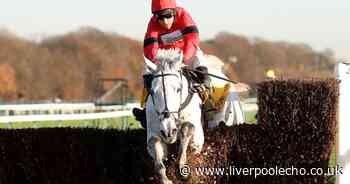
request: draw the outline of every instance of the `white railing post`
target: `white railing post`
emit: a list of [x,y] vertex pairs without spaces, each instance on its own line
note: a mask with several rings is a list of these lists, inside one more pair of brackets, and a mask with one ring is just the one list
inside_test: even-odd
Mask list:
[[337,184],[350,184],[350,63],[341,62],[336,65],[336,73],[337,79],[341,80],[340,84],[339,111],[339,115],[338,128],[339,126],[338,134],[337,157],[337,162],[339,166],[343,168],[343,174],[338,176],[337,177]]

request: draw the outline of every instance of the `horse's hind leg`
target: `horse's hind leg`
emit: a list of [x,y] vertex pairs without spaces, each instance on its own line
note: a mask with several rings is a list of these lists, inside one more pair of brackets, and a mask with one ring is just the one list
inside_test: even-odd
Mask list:
[[[179,163],[179,168],[180,174],[184,167],[186,167],[187,159],[187,154],[186,152],[190,141],[194,134],[194,126],[190,123],[188,122],[184,122],[182,126],[180,132],[180,138],[179,155],[178,159]],[[182,177],[186,178],[189,176],[185,176],[181,175]]]
[[164,164],[163,161],[165,155],[165,151],[166,151],[162,143],[161,142],[161,138],[157,136],[156,137],[152,137],[149,141],[147,147],[149,153],[153,159],[156,173],[160,175],[162,184],[172,184],[172,181],[168,179],[168,178],[166,175],[166,169]]

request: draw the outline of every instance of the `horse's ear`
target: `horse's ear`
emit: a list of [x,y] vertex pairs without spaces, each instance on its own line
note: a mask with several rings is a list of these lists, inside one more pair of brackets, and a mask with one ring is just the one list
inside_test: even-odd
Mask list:
[[145,56],[144,58],[145,64],[152,72],[153,73],[157,71],[158,69],[158,65],[155,64],[147,58]]

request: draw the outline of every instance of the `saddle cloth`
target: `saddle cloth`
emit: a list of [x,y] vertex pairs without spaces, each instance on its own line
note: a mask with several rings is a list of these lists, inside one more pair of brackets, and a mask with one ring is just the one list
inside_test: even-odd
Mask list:
[[205,90],[204,95],[202,94],[200,94],[201,99],[202,97],[203,105],[203,109],[206,121],[207,120],[212,120],[215,114],[223,110],[225,103],[230,92],[231,85],[228,83],[223,86],[214,86],[213,85],[211,95],[208,90]]

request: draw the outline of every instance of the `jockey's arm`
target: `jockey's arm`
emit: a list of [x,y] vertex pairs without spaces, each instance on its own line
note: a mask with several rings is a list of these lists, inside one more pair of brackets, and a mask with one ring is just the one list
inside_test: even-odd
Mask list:
[[181,18],[182,19],[183,27],[182,31],[184,42],[183,55],[184,53],[184,63],[186,64],[190,64],[191,59],[196,55],[197,49],[199,46],[199,32],[197,27],[195,23],[189,14],[186,10],[183,10]]
[[185,35],[184,36],[184,46],[183,50],[184,60],[184,64],[188,65],[191,60],[196,54],[198,46],[199,39],[198,38],[198,33],[190,33]]
[[158,64],[158,61],[156,59],[157,51],[159,47],[158,39],[158,35],[159,33],[157,31],[151,30],[151,24],[154,22],[150,21],[144,40],[144,56],[154,63],[157,64]]

